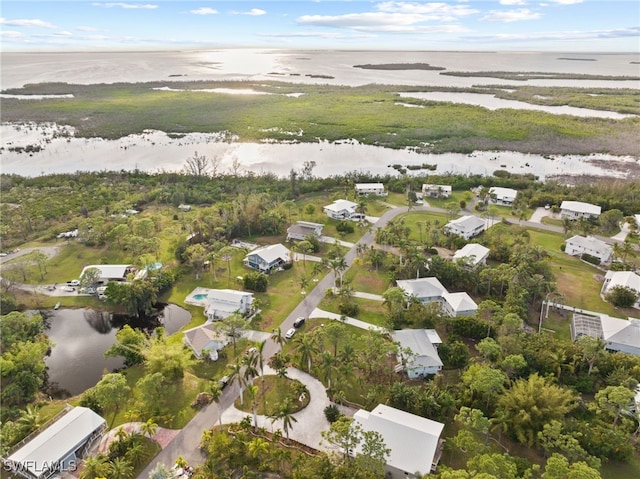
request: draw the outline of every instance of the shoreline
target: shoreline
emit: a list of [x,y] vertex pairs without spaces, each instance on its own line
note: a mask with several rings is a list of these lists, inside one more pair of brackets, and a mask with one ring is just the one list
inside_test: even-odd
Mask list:
[[[292,168],[302,167],[304,161],[316,161],[315,176],[327,177],[360,171],[376,175],[399,175],[392,165],[412,166],[435,165],[435,169],[408,169],[407,175],[436,174],[491,175],[497,170],[505,170],[513,174],[533,174],[542,180],[573,173],[576,178],[589,176],[616,179],[640,178],[640,159],[628,156],[617,156],[602,154],[580,155],[540,155],[506,151],[478,151],[471,153],[420,153],[410,149],[392,149],[363,144],[355,140],[323,141],[314,143],[280,142],[247,143],[230,140],[223,134],[191,133],[177,136],[156,130],[148,130],[139,135],[132,135],[116,140],[107,140],[100,138],[75,138],[72,128],[54,124],[42,125],[11,125],[4,123],[0,125],[4,145],[0,150],[3,173],[32,177],[52,174],[110,170],[141,170],[149,173],[181,171],[187,159],[196,153],[220,160],[220,172],[231,171],[234,162],[239,161],[243,174],[272,174],[285,178]],[[30,152],[24,148],[31,144]]]

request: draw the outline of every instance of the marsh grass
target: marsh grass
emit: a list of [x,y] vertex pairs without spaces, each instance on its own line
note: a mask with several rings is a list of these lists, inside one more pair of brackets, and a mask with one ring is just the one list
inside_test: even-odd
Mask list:
[[[320,85],[302,85],[271,82],[208,82],[182,83],[156,83],[81,85],[41,84],[10,91],[25,94],[47,94],[54,90],[74,94],[73,99],[44,99],[33,103],[12,99],[1,99],[4,122],[57,122],[76,127],[78,136],[114,139],[152,129],[173,133],[203,132],[212,133],[226,131],[239,136],[240,141],[291,140],[289,132],[302,131],[299,142],[317,142],[318,138],[334,141],[350,138],[365,144],[394,148],[414,147],[434,152],[470,152],[476,150],[508,150],[545,154],[586,154],[601,152],[623,155],[637,153],[640,119],[613,120],[549,114],[544,112],[502,109],[493,111],[470,105],[411,100],[425,108],[407,108],[396,105],[398,91],[410,91],[412,88],[389,85],[370,85],[355,87]],[[159,91],[152,88],[166,86],[185,89],[224,88],[251,88],[258,91],[277,92],[271,95],[233,95],[212,93]],[[574,105],[610,109],[609,103],[578,89],[566,89],[562,98],[572,93]],[[635,90],[625,90],[616,97],[615,105],[626,111],[639,109],[633,105]],[[537,91],[523,95],[531,101],[533,96],[548,96]],[[285,93],[305,93],[294,98]],[[420,92],[435,89],[421,86]]]

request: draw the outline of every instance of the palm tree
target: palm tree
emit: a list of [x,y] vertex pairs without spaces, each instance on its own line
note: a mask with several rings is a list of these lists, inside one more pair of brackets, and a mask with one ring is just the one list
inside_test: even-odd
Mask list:
[[133,467],[137,467],[141,465],[145,458],[146,454],[144,447],[142,443],[138,442],[129,446],[128,450],[126,451],[125,458]]
[[309,282],[308,278],[304,275],[300,277],[299,282],[300,280],[300,284],[301,294],[306,296],[307,292],[306,290],[309,284]]
[[327,389],[331,389],[331,381],[333,373],[336,369],[337,361],[331,353],[325,350],[321,355],[321,362],[320,366],[322,374],[323,379],[327,384]]
[[264,381],[264,359],[263,354],[266,342],[266,339],[257,344],[256,350],[253,354],[256,356],[256,363],[260,371],[260,376],[263,383]]
[[296,350],[300,355],[300,362],[301,368],[304,363],[308,363],[307,364],[308,373],[311,374],[311,371],[313,355],[319,351],[318,348],[317,343],[314,336],[307,334],[302,334],[295,339],[296,346]]
[[264,439],[260,437],[256,437],[249,442],[248,447],[249,452],[252,457],[256,459],[261,463],[263,462],[262,459],[269,451],[269,442]]
[[118,457],[109,462],[108,477],[111,479],[128,479],[132,477],[133,471],[133,466],[124,458]]
[[289,441],[289,432],[292,428],[293,422],[297,422],[297,419],[293,415],[293,408],[289,400],[288,400],[281,404],[279,408],[274,415],[271,416],[272,420],[272,423],[279,419],[282,420],[283,428],[288,443]]
[[245,381],[249,383],[249,384],[253,384],[253,377],[257,376],[258,372],[256,368],[257,358],[255,353],[243,356],[241,363],[244,367],[244,374],[243,374]]
[[211,395],[212,400],[216,403],[217,412],[218,416],[218,421],[221,428],[222,426],[220,406],[220,400],[222,396],[223,391],[217,383],[212,382],[209,387],[209,392]]
[[241,403],[243,403],[243,387],[247,384],[243,375],[242,365],[239,360],[234,361],[236,362],[230,364],[227,366],[230,372],[229,377],[229,384],[237,383],[239,389],[240,399]]
[[24,410],[20,412],[20,416],[16,422],[20,427],[22,433],[23,432],[24,437],[40,427],[41,425],[40,417],[38,409],[32,405],[28,405]]
[[286,341],[286,340],[280,328],[278,328],[273,330],[271,335],[271,339],[275,342],[281,347],[283,346]]
[[254,432],[258,429],[257,419],[257,410],[258,390],[258,386],[250,385],[246,389],[251,405],[253,416],[253,422]]
[[84,479],[94,479],[97,477],[104,477],[108,476],[109,472],[109,464],[107,461],[107,457],[103,454],[99,454],[91,456],[84,460],[83,468],[79,478]]
[[316,282],[317,282],[317,277],[322,271],[323,267],[322,263],[317,263],[316,261],[313,266],[312,273],[313,281]]
[[336,273],[340,279],[340,284],[342,287],[343,276],[344,272],[348,267],[348,266],[344,257],[337,257],[329,261],[329,265],[332,270],[334,274],[334,289],[336,286],[335,278]]
[[145,435],[150,438],[157,432],[158,428],[158,424],[154,422],[152,418],[149,418],[145,423],[141,424],[141,432]]

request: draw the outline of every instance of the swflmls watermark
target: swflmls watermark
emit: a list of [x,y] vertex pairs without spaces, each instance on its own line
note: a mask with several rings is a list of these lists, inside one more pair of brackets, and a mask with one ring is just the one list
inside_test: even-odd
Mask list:
[[11,461],[3,461],[2,466],[3,470],[12,473],[35,473],[39,474],[47,471],[72,472],[77,470],[78,465],[76,461],[72,460],[64,462],[60,461],[46,461],[26,460],[21,462]]

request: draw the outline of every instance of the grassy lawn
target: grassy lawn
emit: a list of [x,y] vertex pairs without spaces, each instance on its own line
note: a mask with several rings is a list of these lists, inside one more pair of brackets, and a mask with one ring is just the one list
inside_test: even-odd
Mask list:
[[616,461],[610,461],[603,464],[601,468],[601,473],[603,478],[630,479],[637,479],[640,475],[640,453],[636,448],[635,454],[629,463],[624,463]]
[[[352,298],[352,301],[358,305],[360,309],[355,318],[373,325],[384,327],[388,327],[384,311],[383,303],[376,301],[359,298]],[[340,314],[339,308],[340,298],[338,297],[334,297],[326,296],[319,305],[319,308],[333,313]]]
[[389,287],[391,283],[391,280],[387,274],[383,271],[376,272],[375,270],[355,262],[345,275],[345,281],[350,281],[354,290],[374,294],[383,294]]
[[236,358],[241,357],[248,348],[252,346],[251,342],[246,339],[239,339],[236,343],[235,353],[232,343],[219,352],[219,359],[216,361],[198,360],[191,369],[192,373],[199,378],[212,381],[219,379],[228,373],[227,368],[228,365],[235,362]]
[[422,228],[422,241],[426,239],[430,229],[436,225],[443,226],[448,222],[450,218],[446,213],[419,211],[413,211],[399,216],[398,218],[404,219],[405,225],[411,229],[409,239],[420,243],[421,238],[420,232]]
[[[302,403],[300,400],[299,388],[304,387],[300,381],[287,378],[283,378],[273,375],[264,375],[264,382],[259,377],[254,379],[254,386],[258,386],[258,396],[256,400],[257,406],[257,414],[264,415],[272,415],[280,405],[289,400],[292,408],[292,413],[298,412],[306,407],[310,401],[310,396],[307,392]],[[238,397],[235,402],[235,406],[240,410],[251,413],[252,411],[252,404],[248,394],[245,392],[242,403]]]

